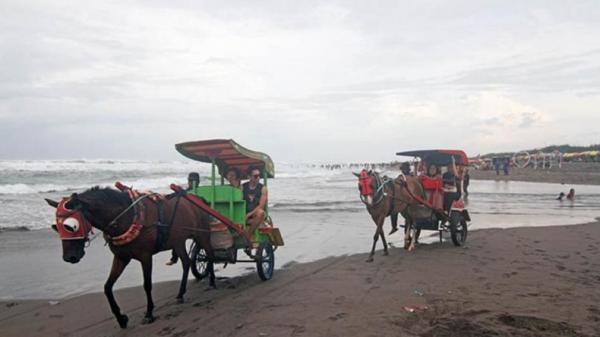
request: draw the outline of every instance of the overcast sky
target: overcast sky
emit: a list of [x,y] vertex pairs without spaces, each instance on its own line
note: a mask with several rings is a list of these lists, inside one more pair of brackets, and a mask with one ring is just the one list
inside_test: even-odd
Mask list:
[[600,142],[600,1],[236,1],[1,1],[0,11],[0,159],[126,158],[137,159],[182,159],[172,147],[177,142],[213,138],[232,138],[248,147],[269,153],[276,161],[299,162],[394,160],[396,151],[426,148],[463,148],[470,154],[522,149],[560,143],[586,145]]

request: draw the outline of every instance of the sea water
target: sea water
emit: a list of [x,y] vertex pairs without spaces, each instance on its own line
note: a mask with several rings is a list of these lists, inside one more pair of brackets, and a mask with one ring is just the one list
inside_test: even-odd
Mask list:
[[[191,161],[167,162],[101,160],[74,160],[70,161],[0,161],[0,290],[0,298],[57,298],[92,291],[100,291],[110,268],[111,254],[100,238],[92,243],[80,263],[74,265],[63,262],[59,237],[48,228],[54,221],[54,209],[45,203],[44,198],[58,199],[94,186],[111,186],[118,180],[137,189],[168,193],[170,183],[185,184],[189,172],[200,172],[202,184],[209,184],[210,165]],[[268,181],[270,213],[275,223],[281,230],[286,245],[276,250],[276,268],[299,262],[305,262],[331,256],[366,252],[370,250],[375,227],[358,195],[357,182],[350,169],[328,170],[312,164],[296,164],[276,163],[276,178]],[[469,230],[531,226],[565,225],[589,222],[600,216],[600,186],[568,185],[537,183],[471,180],[468,208],[472,218]],[[154,281],[174,280],[180,278],[181,270],[179,266],[165,267],[170,254],[166,252],[154,256]],[[117,287],[140,285],[141,268],[133,262],[118,282]],[[255,264],[239,264],[224,269],[220,265],[216,272],[221,276],[234,276],[255,271]],[[574,187],[577,195],[575,202],[555,200],[560,192],[566,192]],[[399,247],[403,245],[403,235],[399,232],[387,238],[390,244]],[[433,232],[424,232],[422,242],[432,242],[438,235]],[[391,177],[398,176],[398,171],[384,172]],[[386,234],[390,229],[389,220],[385,225]]]

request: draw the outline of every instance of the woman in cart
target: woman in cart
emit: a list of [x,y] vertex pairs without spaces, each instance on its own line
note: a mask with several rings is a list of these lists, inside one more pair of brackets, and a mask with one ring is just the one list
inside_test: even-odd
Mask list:
[[444,210],[449,213],[451,206],[453,201],[460,199],[461,195],[461,186],[459,177],[457,176],[457,172],[456,165],[454,163],[447,165],[447,170],[442,176],[442,188],[444,192]]

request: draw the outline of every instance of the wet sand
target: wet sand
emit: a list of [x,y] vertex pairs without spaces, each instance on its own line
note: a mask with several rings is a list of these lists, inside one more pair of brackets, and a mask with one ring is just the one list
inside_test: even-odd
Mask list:
[[130,326],[122,331],[112,317],[103,293],[87,294],[59,301],[12,301],[0,303],[0,336],[348,336],[598,336],[600,329],[600,222],[587,224],[570,226],[481,230],[470,233],[466,248],[456,248],[449,243],[422,245],[412,254],[400,248],[391,248],[389,256],[382,256],[379,250],[374,263],[365,263],[366,254],[329,258],[309,263],[291,265],[276,271],[273,281],[261,282],[255,274],[218,280],[218,290],[205,291],[206,284],[190,281],[186,303],[178,305],[174,299],[177,289],[176,282],[157,283],[154,287],[157,321],[149,325],[140,325],[145,307],[143,290],[139,287],[117,290],[117,299],[130,319]]
[[563,164],[562,168],[554,167],[551,169],[538,169],[526,168],[522,169],[513,167],[509,172],[509,175],[505,175],[501,170],[500,175],[496,175],[495,170],[486,170],[488,171],[470,169],[470,173],[471,179],[480,180],[522,181],[533,182],[569,184],[600,185],[600,163],[571,162]]

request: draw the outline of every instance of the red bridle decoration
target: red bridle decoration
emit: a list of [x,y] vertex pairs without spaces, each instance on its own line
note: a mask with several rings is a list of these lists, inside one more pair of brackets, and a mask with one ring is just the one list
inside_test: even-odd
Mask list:
[[374,192],[372,186],[372,178],[369,174],[367,170],[364,169],[360,172],[359,177],[359,185],[361,193],[361,195],[366,196],[373,196]]
[[63,198],[58,205],[56,211],[56,224],[52,225],[53,229],[58,232],[61,240],[72,240],[87,239],[88,233],[92,231],[92,227],[82,214],[80,210],[76,209],[68,209],[65,205],[71,198]]

